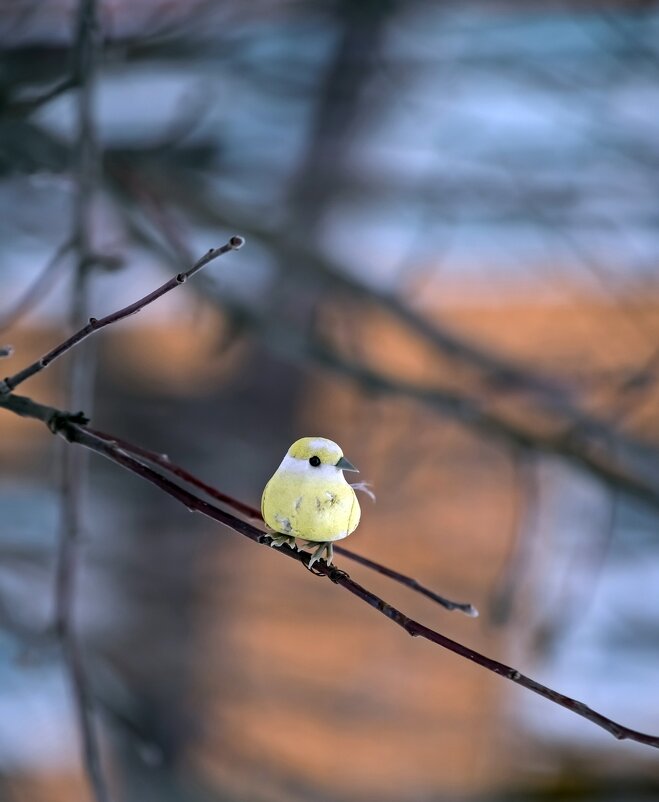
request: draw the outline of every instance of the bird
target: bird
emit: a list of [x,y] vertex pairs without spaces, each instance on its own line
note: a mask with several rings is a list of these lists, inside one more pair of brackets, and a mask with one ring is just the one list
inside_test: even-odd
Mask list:
[[347,537],[357,528],[361,515],[360,506],[352,486],[345,480],[344,471],[360,472],[344,456],[338,444],[327,438],[317,436],[300,438],[291,445],[279,466],[264,488],[261,504],[262,517],[269,528],[275,532],[271,545],[278,547],[286,544],[296,549],[296,538],[316,547],[308,563],[309,568],[325,554],[326,563],[331,564],[333,557],[333,542]]

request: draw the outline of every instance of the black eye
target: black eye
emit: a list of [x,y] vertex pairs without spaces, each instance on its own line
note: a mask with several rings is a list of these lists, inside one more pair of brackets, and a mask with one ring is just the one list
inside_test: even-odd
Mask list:
[[319,457],[315,455],[309,459],[310,466],[317,467],[321,464],[321,461]]

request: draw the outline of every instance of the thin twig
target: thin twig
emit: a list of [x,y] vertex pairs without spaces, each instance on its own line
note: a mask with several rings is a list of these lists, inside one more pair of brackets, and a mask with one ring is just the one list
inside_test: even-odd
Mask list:
[[433,600],[450,611],[456,610],[462,612],[470,617],[478,617],[478,611],[472,604],[456,602],[440,595],[428,588],[422,585],[416,580],[346,549],[345,547],[334,545],[334,552],[347,557],[352,560],[392,579],[408,587]]
[[[585,620],[597,594],[597,587],[614,537],[619,509],[619,496],[613,493],[608,501],[609,506],[606,512],[606,520],[601,524],[596,524],[590,538],[584,543],[574,542],[567,562],[563,568],[561,585],[554,604],[546,605],[543,610],[529,626],[532,636],[532,642],[537,654],[541,650],[545,655],[559,636],[563,640]],[[584,577],[584,572],[591,575]],[[581,561],[586,565],[580,566]]]
[[227,243],[220,247],[211,249],[186,271],[179,273],[157,289],[135,302],[111,314],[99,319],[91,317],[86,325],[66,340],[58,345],[38,360],[13,376],[6,378],[0,394],[10,392],[23,382],[47,367],[54,361],[90,335],[107,326],[139,312],[145,307],[185,282],[209,263],[225,253],[241,248],[245,240],[239,236],[232,236]]
[[540,487],[537,462],[531,453],[517,450],[512,452],[513,484],[512,492],[515,500],[512,540],[506,560],[492,591],[489,606],[490,620],[499,627],[508,621],[513,613],[517,596],[532,554],[531,546],[536,531],[540,499]]
[[77,80],[75,76],[71,75],[61,79],[51,87],[35,97],[14,101],[8,106],[8,112],[12,117],[28,115],[57,97],[73,88],[77,85]]
[[[198,488],[211,497],[233,509],[250,520],[262,523],[263,519],[260,510],[228,495],[208,484],[183,468],[171,462],[168,456],[132,444],[122,439],[113,437],[111,441],[124,451],[147,460],[151,463],[164,469],[169,473]],[[478,611],[472,604],[453,601],[426,587],[414,579],[339,545],[334,545],[334,552],[343,556],[391,579],[423,595],[439,604],[449,611],[459,611],[471,617],[478,617]],[[101,438],[107,438],[102,432],[88,427],[88,431]]]
[[15,326],[19,319],[32,309],[38,302],[42,300],[51,288],[62,264],[63,257],[67,254],[72,245],[71,240],[67,240],[58,248],[38,275],[15,304],[0,317],[0,332]]
[[[646,734],[622,725],[587,706],[582,702],[567,696],[539,683],[509,666],[479,653],[410,618],[375,594],[357,583],[345,572],[320,560],[314,564],[313,573],[326,577],[375,609],[412,636],[421,637],[535,693],[602,728],[619,740],[630,740],[659,749],[659,735]],[[153,484],[194,512],[199,512],[257,543],[270,546],[272,538],[249,523],[194,495],[128,454],[112,442],[115,438],[107,433],[100,437],[86,429],[82,412],[75,415],[37,403],[23,396],[11,395],[0,399],[0,405],[22,416],[44,421],[53,432],[68,440],[100,454]],[[282,546],[276,552],[302,564],[307,568],[311,554]]]

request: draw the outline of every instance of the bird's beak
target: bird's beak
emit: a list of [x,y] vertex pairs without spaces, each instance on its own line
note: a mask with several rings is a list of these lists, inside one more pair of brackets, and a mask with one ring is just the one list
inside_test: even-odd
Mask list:
[[344,457],[342,456],[336,464],[335,464],[338,469],[345,471],[350,471],[359,473],[358,469]]

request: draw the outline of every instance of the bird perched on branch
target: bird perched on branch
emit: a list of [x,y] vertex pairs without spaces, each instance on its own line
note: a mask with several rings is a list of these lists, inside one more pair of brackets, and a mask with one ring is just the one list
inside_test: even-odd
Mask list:
[[306,437],[298,440],[290,447],[279,467],[264,489],[261,506],[264,521],[276,534],[272,542],[273,546],[289,545],[295,549],[295,538],[307,541],[307,545],[317,546],[309,562],[309,568],[325,553],[327,562],[331,563],[333,555],[332,542],[346,537],[354,531],[359,523],[361,512],[354,490],[344,477],[343,471],[358,471],[343,455],[341,448],[333,441],[320,437]]

